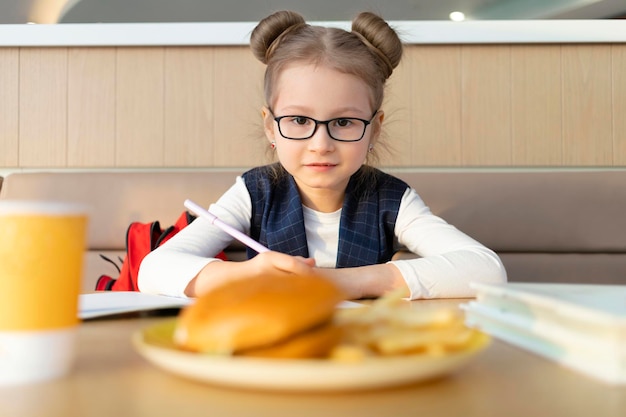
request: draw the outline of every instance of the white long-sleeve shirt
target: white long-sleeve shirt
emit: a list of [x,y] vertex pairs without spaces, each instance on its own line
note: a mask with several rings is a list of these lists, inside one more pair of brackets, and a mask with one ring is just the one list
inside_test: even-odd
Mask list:
[[[396,245],[418,255],[415,259],[389,261],[399,269],[409,289],[411,299],[471,297],[476,293],[469,286],[469,282],[506,282],[506,273],[498,256],[491,250],[433,214],[414,189],[408,187],[402,198],[395,226]],[[198,218],[164,244],[146,256],[140,266],[138,284],[140,291],[173,296],[185,297],[184,291],[189,283],[209,262],[221,261],[213,257],[232,242],[232,237],[203,218]],[[338,245],[341,210],[331,213],[323,213],[304,207],[304,222],[310,258],[315,258],[317,267],[335,268]],[[210,211],[227,224],[247,234],[250,229],[251,199],[243,179],[239,176],[232,187],[215,203],[211,205]]]

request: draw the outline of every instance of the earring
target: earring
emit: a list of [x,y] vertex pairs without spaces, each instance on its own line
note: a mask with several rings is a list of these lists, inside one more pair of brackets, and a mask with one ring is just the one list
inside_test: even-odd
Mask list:
[[276,144],[273,140],[270,144],[270,148],[273,150],[276,148]]
[[370,145],[368,149],[369,154],[370,153],[373,152],[374,146],[372,145]]

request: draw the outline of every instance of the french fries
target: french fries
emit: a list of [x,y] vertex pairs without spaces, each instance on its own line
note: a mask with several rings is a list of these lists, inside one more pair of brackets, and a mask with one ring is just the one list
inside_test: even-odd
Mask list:
[[410,304],[403,300],[399,294],[391,294],[372,302],[368,307],[339,310],[335,316],[336,323],[344,328],[344,340],[331,351],[331,359],[350,362],[359,361],[371,356],[390,356],[419,354],[430,355],[445,355],[468,347],[477,331],[464,326],[462,312],[450,309],[430,308],[412,309]]

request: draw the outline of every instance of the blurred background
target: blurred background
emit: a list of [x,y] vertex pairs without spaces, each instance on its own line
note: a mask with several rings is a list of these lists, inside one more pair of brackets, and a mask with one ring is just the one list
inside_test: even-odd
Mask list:
[[0,0],[0,24],[47,23],[97,23],[158,22],[209,22],[232,21],[257,21],[273,10],[291,9],[301,12],[309,20],[329,21],[340,20],[350,20],[357,12],[365,10],[375,11],[388,20],[492,20],[529,19],[601,19],[626,18],[626,0],[317,0],[313,1],[307,0]]

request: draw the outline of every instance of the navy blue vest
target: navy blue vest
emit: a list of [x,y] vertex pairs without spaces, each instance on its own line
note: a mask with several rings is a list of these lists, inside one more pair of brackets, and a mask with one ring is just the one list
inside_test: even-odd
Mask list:
[[[404,181],[371,167],[363,167],[352,176],[347,187],[340,220],[339,241],[337,259],[337,268],[353,267],[383,263],[389,261],[393,254],[394,229],[401,199],[408,186]],[[254,168],[244,173],[243,178],[252,200],[251,237],[272,250],[297,256],[309,257],[301,199],[294,179],[278,164]],[[248,249],[248,258],[257,255],[255,251]]]

